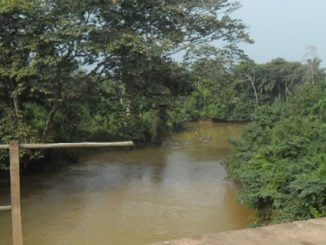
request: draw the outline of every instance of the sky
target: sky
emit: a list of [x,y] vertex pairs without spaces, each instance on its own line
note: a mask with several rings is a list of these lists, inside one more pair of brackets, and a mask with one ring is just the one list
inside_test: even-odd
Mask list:
[[326,66],[326,0],[237,0],[242,4],[242,8],[233,13],[233,16],[242,20],[249,27],[248,31],[256,44],[241,44],[240,47],[253,59],[259,63],[263,63],[275,58],[282,57],[290,61],[302,61],[306,58],[311,46],[315,47],[318,57],[323,60],[323,66]]

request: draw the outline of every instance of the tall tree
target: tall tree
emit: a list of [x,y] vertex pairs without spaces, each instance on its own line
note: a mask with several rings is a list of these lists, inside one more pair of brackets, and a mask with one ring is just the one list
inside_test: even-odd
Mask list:
[[[189,84],[186,78],[184,69],[172,61],[171,54],[215,40],[223,40],[226,44],[234,45],[241,41],[250,41],[243,22],[230,17],[230,13],[239,6],[235,3],[225,0],[160,1],[156,0],[105,0],[101,1],[85,0],[44,0],[26,1],[14,0],[4,2],[0,14],[0,60],[1,100],[14,116],[17,126],[26,123],[27,104],[41,104],[47,115],[41,119],[42,130],[39,136],[45,142],[48,138],[50,129],[62,105],[80,98],[92,84],[113,80],[121,85],[125,104],[129,107],[135,105],[139,107],[136,96],[143,97],[153,101],[155,107],[163,103],[167,96],[181,94],[189,90]],[[133,112],[133,108],[129,108],[129,113]]]

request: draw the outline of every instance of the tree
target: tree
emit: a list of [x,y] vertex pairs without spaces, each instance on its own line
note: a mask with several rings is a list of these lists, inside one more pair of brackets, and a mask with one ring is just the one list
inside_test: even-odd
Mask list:
[[305,81],[304,74],[305,69],[303,64],[296,62],[290,62],[285,60],[281,58],[278,58],[264,64],[256,64],[252,62],[246,62],[242,63],[236,68],[235,72],[237,77],[244,82],[250,84],[255,98],[255,102],[256,106],[262,103],[262,104],[273,102],[275,98],[282,98],[287,99],[294,89]]
[[307,82],[295,89],[286,102],[279,99],[272,104],[263,106],[257,110],[251,123],[245,131],[242,139],[236,142],[236,148],[232,158],[228,164],[230,173],[242,183],[243,187],[241,198],[244,203],[258,210],[257,220],[258,224],[264,224],[272,222],[288,221],[322,217],[326,215],[326,204],[325,200],[326,186],[326,174],[325,167],[326,151],[325,144],[326,126],[323,114],[325,106],[325,80],[317,84]]
[[189,91],[187,81],[181,77],[170,76],[175,74],[170,56],[174,53],[201,45],[214,40],[221,39],[228,43],[235,44],[240,41],[250,41],[243,24],[238,20],[232,19],[228,14],[238,6],[226,1],[118,1],[114,4],[107,0],[100,3],[88,2],[84,7],[85,13],[93,11],[94,15],[92,20],[96,27],[90,31],[88,49],[86,49],[89,54],[88,59],[85,59],[85,64],[96,66],[91,73],[102,74],[121,83],[121,87],[124,98],[123,102],[126,106],[126,114],[137,116],[137,105],[136,94],[140,97],[152,98],[156,108],[159,104],[166,104],[165,99],[170,95],[176,95]]
[[148,74],[145,70],[156,65],[158,70],[160,65],[169,62],[169,55],[196,45],[204,44],[212,40],[223,39],[229,43],[236,43],[240,41],[249,41],[249,37],[245,31],[245,27],[240,21],[233,19],[228,14],[238,6],[227,1],[133,1],[121,0],[112,5],[112,1],[107,0],[100,3],[89,2],[85,7],[85,12],[94,11],[93,21],[97,27],[90,32],[89,46],[94,52],[91,58],[85,61],[89,65],[97,64],[93,72],[104,73],[109,76],[121,81],[127,92],[134,89],[138,93],[149,87],[153,87],[150,83],[154,84],[157,79],[145,80],[141,74]]
[[[52,141],[60,134],[60,139],[69,140],[73,131],[60,129],[80,125],[81,116],[76,119],[70,117],[78,106],[86,111],[92,106],[86,105],[94,91],[101,91],[104,96],[106,87],[120,91],[119,100],[126,113],[122,119],[131,128],[138,127],[143,122],[150,123],[149,116],[145,113],[159,113],[160,123],[165,124],[168,107],[177,96],[188,94],[192,87],[189,71],[180,64],[175,63],[170,56],[174,53],[201,45],[214,40],[221,40],[233,46],[242,41],[250,41],[245,26],[238,20],[231,18],[230,14],[238,5],[226,0],[220,1],[197,1],[107,0],[100,1],[86,0],[40,0],[26,1],[14,0],[2,2],[0,13],[0,98],[1,106],[0,119],[2,123],[0,137],[2,141],[7,141],[11,138],[18,138],[22,141]],[[68,126],[59,126],[58,120],[67,121]],[[106,111],[107,114],[115,114],[110,111]]]
[[[1,22],[0,26],[1,32],[1,48],[2,54],[0,58],[0,80],[2,80],[7,92],[6,97],[8,106],[12,105],[16,120],[18,126],[23,123],[24,111],[24,106],[29,102],[41,103],[50,109],[42,131],[42,140],[47,141],[47,134],[60,103],[66,102],[77,96],[82,87],[83,79],[78,82],[74,80],[78,73],[79,68],[78,59],[79,51],[76,47],[76,43],[80,40],[81,31],[83,23],[75,23],[75,26],[66,25],[75,20],[67,12],[44,5],[38,5],[31,9],[27,9],[14,8],[5,12],[0,15]],[[12,102],[8,101],[9,98]]]
[[242,86],[241,91],[247,90],[248,84],[251,89],[254,96],[255,103],[254,104],[256,109],[258,108],[261,102],[260,103],[261,92],[258,88],[259,84],[264,82],[265,78],[262,74],[259,68],[259,65],[251,61],[246,61],[248,62],[243,62],[236,67],[234,72],[235,72],[236,79],[239,81],[240,86]]

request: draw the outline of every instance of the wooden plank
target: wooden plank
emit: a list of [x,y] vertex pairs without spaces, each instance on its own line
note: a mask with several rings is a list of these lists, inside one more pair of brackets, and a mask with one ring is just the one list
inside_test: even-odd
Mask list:
[[106,147],[125,146],[134,146],[134,143],[131,141],[127,141],[123,142],[91,142],[71,143],[59,143],[39,144],[20,144],[21,149],[22,148],[29,149],[41,149],[60,148],[87,148]]
[[10,211],[11,210],[11,206],[9,205],[7,206],[0,206],[0,212],[3,211]]
[[11,141],[9,150],[10,160],[10,169],[11,203],[12,225],[12,233],[13,245],[23,245],[23,241],[22,222],[21,216],[20,195],[20,176],[19,149],[19,145],[18,141]]

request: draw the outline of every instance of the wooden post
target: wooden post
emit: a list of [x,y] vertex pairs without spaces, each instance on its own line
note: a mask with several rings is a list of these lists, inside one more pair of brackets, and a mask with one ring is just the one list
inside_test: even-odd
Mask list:
[[20,196],[20,173],[19,150],[19,145],[18,141],[11,141],[9,146],[10,164],[10,169],[11,203],[12,225],[12,233],[13,245],[23,245],[22,221],[21,215]]

